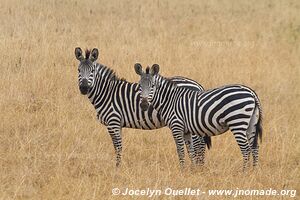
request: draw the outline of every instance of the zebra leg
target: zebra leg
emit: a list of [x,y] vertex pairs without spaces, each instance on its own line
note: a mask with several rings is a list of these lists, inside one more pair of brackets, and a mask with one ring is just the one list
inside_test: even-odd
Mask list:
[[253,165],[254,167],[257,166],[259,157],[259,145],[258,142],[254,148],[252,145],[251,149],[252,148],[253,161]]
[[184,135],[184,131],[183,127],[177,125],[173,125],[171,129],[172,131],[173,137],[175,141],[178,155],[179,159],[179,161],[181,169],[183,169],[185,164],[185,160],[184,145],[184,138],[183,140]]
[[257,126],[259,126],[258,121],[259,123],[259,112],[258,108],[255,108],[254,112],[251,118],[248,129],[247,130],[247,134],[248,140],[250,145],[253,158],[253,165],[254,167],[258,164],[259,152],[258,135],[257,130]]
[[233,133],[238,144],[242,153],[243,159],[243,170],[245,170],[249,165],[250,154],[251,152],[246,133],[246,130],[239,129],[237,128],[233,128],[235,129],[230,128]]
[[121,131],[121,127],[119,126],[108,126],[108,131],[110,135],[111,136],[115,151],[116,155],[116,167],[119,167],[121,163],[121,158],[122,146]]
[[[250,145],[251,151],[253,158],[253,164],[254,168],[258,163],[259,151],[259,145],[257,139],[258,141],[257,135],[255,129],[255,127],[248,127],[250,128],[247,131],[248,140]],[[252,129],[254,128],[254,130]]]
[[197,164],[196,163],[195,157],[196,158],[194,146],[193,139],[193,135],[189,133],[185,133],[187,134],[184,134],[184,140],[188,153],[190,159],[193,165]]
[[205,159],[206,144],[204,138],[200,136],[196,135],[192,135],[193,144],[195,151],[196,160],[196,164],[201,166],[204,165]]

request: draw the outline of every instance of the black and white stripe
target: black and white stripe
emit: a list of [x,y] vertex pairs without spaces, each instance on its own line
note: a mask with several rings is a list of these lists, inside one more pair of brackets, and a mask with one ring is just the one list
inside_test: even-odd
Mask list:
[[[139,85],[136,83],[131,83],[117,77],[112,69],[95,62],[98,57],[98,50],[94,48],[92,52],[86,51],[86,57],[84,58],[80,48],[76,48],[75,53],[76,57],[80,62],[78,69],[79,73],[78,77],[79,87],[82,94],[87,95],[97,112],[97,117],[100,122],[106,126],[113,142],[116,154],[116,163],[117,167],[121,163],[122,140],[121,133],[122,127],[151,130],[160,128],[166,125],[156,110],[151,105],[146,112],[141,110],[139,104],[140,100]],[[193,137],[185,140],[186,145],[190,156],[193,161],[200,163],[204,162],[205,147],[206,143],[210,147],[210,138],[208,137],[203,138],[193,134]],[[171,79],[179,83],[181,87],[185,87],[194,90],[202,91],[203,87],[194,81],[183,77],[175,77]]]
[[248,165],[251,152],[253,156],[253,165],[256,165],[258,161],[258,137],[262,137],[262,129],[261,125],[262,115],[261,105],[257,96],[253,90],[243,85],[228,85],[211,90],[202,92],[194,91],[185,88],[179,87],[171,80],[163,77],[158,74],[159,68],[157,64],[153,65],[150,72],[149,67],[144,74],[140,64],[136,63],[135,68],[136,72],[141,76],[140,82],[141,98],[141,108],[147,108],[148,102],[157,110],[172,132],[177,144],[177,149],[181,165],[184,165],[183,136],[185,132],[204,136],[215,136],[231,130],[234,135],[243,155],[244,167]]

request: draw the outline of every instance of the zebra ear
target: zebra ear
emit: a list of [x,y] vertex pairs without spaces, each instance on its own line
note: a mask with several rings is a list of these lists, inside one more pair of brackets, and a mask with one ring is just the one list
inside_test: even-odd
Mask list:
[[142,75],[143,71],[142,72],[142,67],[140,63],[136,63],[134,66],[134,67],[136,74],[141,75]]
[[153,64],[151,68],[151,74],[153,75],[157,75],[159,72],[159,65],[157,64]]
[[94,48],[91,53],[90,60],[93,62],[97,60],[98,58],[99,53],[97,48]]
[[80,47],[76,47],[75,50],[75,58],[76,56],[77,60],[82,61],[84,58],[82,54],[82,51]]

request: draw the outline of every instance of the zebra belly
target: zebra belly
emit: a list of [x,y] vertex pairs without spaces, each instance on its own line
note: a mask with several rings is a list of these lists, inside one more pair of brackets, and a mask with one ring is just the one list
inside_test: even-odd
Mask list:
[[156,111],[151,105],[148,110],[144,112],[139,109],[136,109],[135,113],[133,110],[132,115],[134,116],[125,116],[124,119],[123,127],[130,128],[138,129],[151,130],[161,128],[165,126],[165,124]]
[[[138,129],[150,130],[157,129],[161,128],[165,126],[165,123],[157,116],[157,112],[156,111],[149,113],[150,112],[138,113],[134,113],[135,115],[130,118],[128,116],[126,117],[121,117],[121,123],[120,121],[121,127],[129,128]],[[111,115],[105,115],[107,116],[102,115],[99,113],[97,113],[97,118],[100,123],[108,127],[110,119],[113,116]],[[123,114],[119,113],[120,116],[123,116],[121,115]]]
[[223,133],[224,133],[229,130],[228,126],[227,125],[222,123],[221,125],[216,126],[213,130],[209,129],[205,129],[204,127],[200,128],[202,127],[195,128],[191,128],[191,124],[189,128],[187,125],[185,125],[186,129],[185,127],[185,132],[187,132],[198,135],[203,136],[201,137],[208,136],[212,136],[219,135]]

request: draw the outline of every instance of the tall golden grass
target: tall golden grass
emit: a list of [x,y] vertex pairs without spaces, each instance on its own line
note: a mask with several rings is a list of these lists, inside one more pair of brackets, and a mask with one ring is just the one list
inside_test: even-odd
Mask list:
[[[114,197],[110,191],[116,187],[123,189],[127,187],[134,189],[163,189],[167,187],[180,188],[192,187],[206,191],[210,189],[296,189],[300,191],[299,149],[300,56],[300,2],[295,0],[279,1],[220,1],[216,0],[208,1],[166,1],[162,0],[144,1],[129,0],[121,1],[68,1],[0,0],[0,58],[1,62],[0,81],[0,115],[1,119],[0,132],[0,199],[110,199],[114,198],[131,199],[131,196]],[[123,129],[123,160],[121,168],[116,169],[112,143],[105,127],[97,122],[95,111],[85,96],[79,94],[77,79],[77,61],[74,56],[74,49],[77,45],[83,48],[99,47],[100,53],[99,61],[117,71],[118,75],[132,82],[139,81],[133,70],[134,63],[140,62],[144,65],[159,63],[161,67],[161,73],[167,76],[182,75],[196,80],[208,89],[226,84],[237,83],[244,84],[254,89],[261,99],[264,117],[263,125],[264,131],[260,152],[260,167],[245,174],[240,171],[242,160],[239,149],[232,134],[228,133],[213,138],[213,148],[208,152],[205,167],[191,171],[188,167],[182,174],[179,169],[175,144],[168,128],[150,131]],[[178,199],[224,199],[226,196],[212,197],[203,195],[199,197],[188,196],[178,197]],[[251,198],[270,199],[275,197],[267,196]],[[158,196],[154,199],[172,198],[168,196]]]

